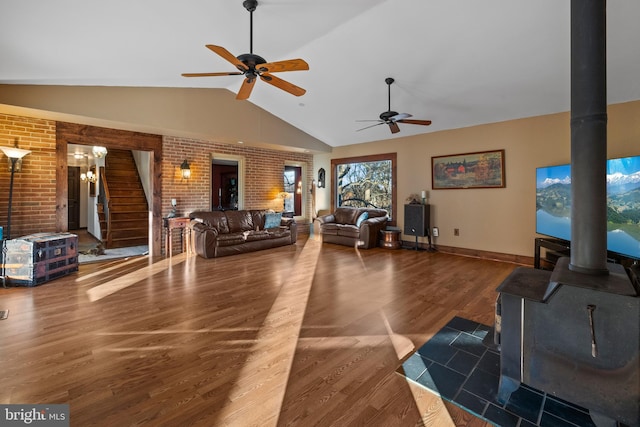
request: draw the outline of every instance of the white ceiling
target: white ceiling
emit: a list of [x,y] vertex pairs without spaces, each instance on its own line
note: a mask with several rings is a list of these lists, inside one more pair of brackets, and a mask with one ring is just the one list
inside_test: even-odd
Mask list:
[[[308,91],[303,97],[295,97],[259,80],[249,101],[266,110],[332,147],[463,127],[570,110],[570,0],[260,0],[254,16],[253,52],[270,62],[303,57],[309,64],[311,70],[276,74]],[[249,52],[249,14],[238,0],[117,0],[103,1],[71,0],[3,0],[0,15],[0,83],[11,84],[226,88],[236,93],[241,84],[242,76],[182,78],[184,72],[235,71],[232,65],[205,48],[205,44],[221,45],[235,55]],[[640,0],[614,0],[608,2],[608,103],[640,100]],[[434,121],[430,127],[400,124],[401,131],[393,137],[386,125],[355,132],[367,124],[355,120],[375,119],[387,109],[386,76],[397,80],[391,87],[391,109]]]

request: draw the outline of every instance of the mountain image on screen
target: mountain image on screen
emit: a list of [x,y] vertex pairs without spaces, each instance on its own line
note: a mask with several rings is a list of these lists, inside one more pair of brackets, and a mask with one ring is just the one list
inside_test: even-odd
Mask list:
[[[640,260],[640,156],[607,160],[607,249],[612,252]],[[571,241],[571,174],[570,165],[561,165],[538,168],[536,172],[536,233]]]

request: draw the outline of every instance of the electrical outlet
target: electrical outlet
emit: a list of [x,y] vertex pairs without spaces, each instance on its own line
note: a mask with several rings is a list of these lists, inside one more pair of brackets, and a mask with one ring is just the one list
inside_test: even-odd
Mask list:
[[433,227],[432,234],[433,237],[438,237],[439,235],[439,231],[438,227]]
[[458,228],[454,228],[454,236],[458,236],[460,235],[459,230]]

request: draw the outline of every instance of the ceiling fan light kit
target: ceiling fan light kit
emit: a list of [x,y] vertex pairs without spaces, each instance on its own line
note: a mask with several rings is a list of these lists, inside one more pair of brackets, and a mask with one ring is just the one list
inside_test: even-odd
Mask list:
[[393,84],[395,80],[390,77],[386,77],[385,82],[388,86],[388,110],[379,115],[379,120],[357,120],[357,122],[369,122],[374,121],[377,123],[357,130],[359,131],[383,124],[388,124],[392,134],[398,133],[400,130],[398,123],[411,124],[427,126],[431,124],[431,120],[407,119],[413,115],[406,113],[401,113],[391,110],[390,95],[390,90],[391,84]]
[[275,72],[298,71],[309,70],[308,64],[303,59],[293,59],[274,62],[269,63],[262,57],[253,53],[253,13],[256,9],[258,4],[258,0],[244,0],[243,5],[250,14],[250,53],[240,55],[236,57],[223,47],[214,45],[206,45],[206,47],[235,66],[238,71],[230,72],[196,73],[183,73],[182,76],[187,77],[206,77],[236,75],[244,75],[245,79],[236,97],[239,100],[243,100],[248,99],[256,81],[259,78],[269,84],[296,96],[302,96],[306,90],[291,83],[279,78],[272,74]]

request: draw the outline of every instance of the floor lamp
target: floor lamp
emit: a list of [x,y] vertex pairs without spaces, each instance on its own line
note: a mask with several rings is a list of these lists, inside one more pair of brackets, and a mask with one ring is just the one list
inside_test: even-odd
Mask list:
[[12,201],[13,184],[14,180],[14,174],[16,170],[16,163],[25,156],[31,152],[30,150],[26,150],[15,147],[8,147],[0,146],[0,150],[8,157],[11,167],[11,172],[9,192],[8,210],[7,219],[7,225],[6,236],[3,236],[3,239],[11,240],[11,223]]

